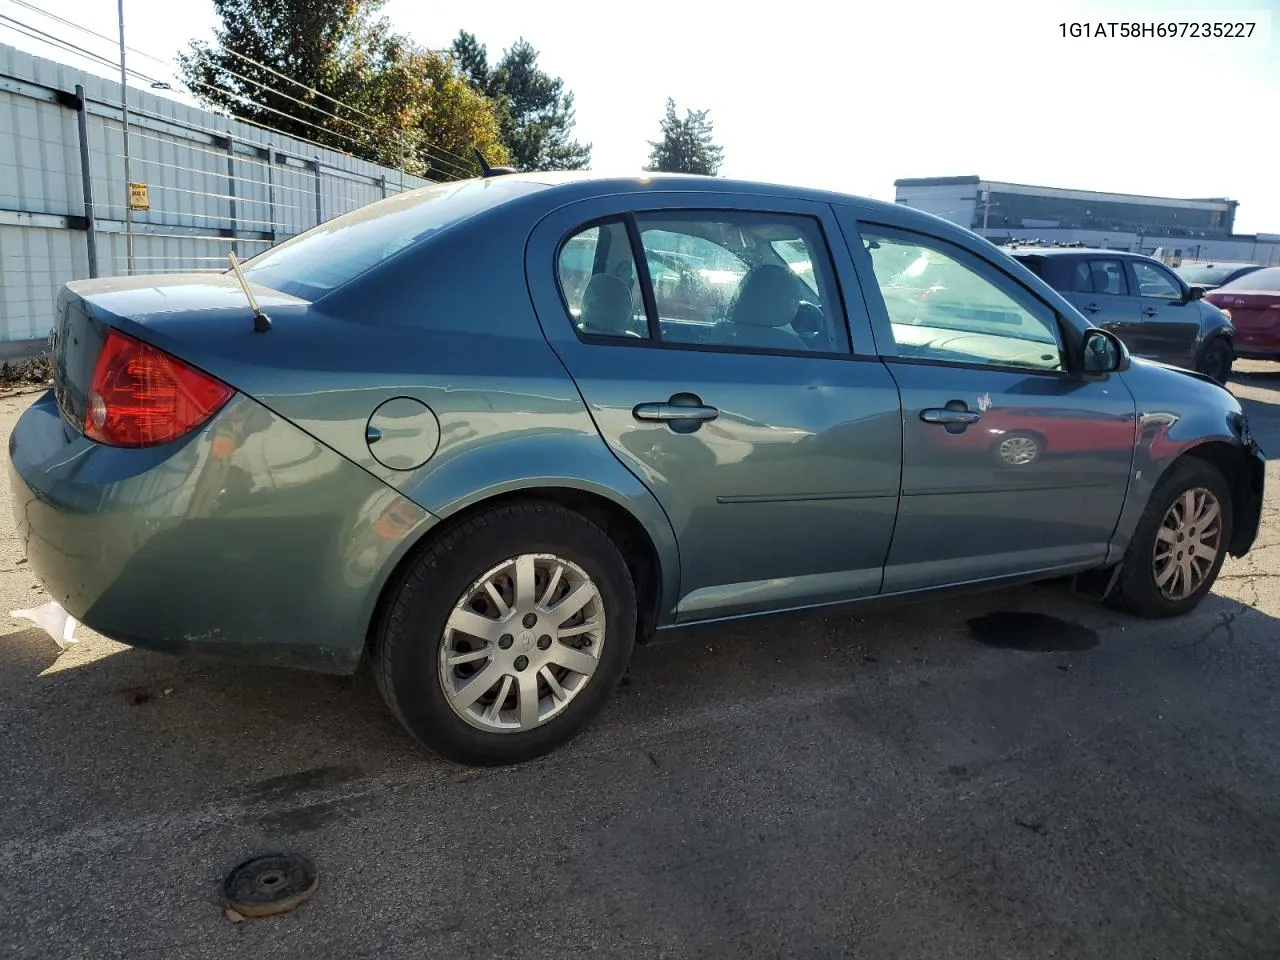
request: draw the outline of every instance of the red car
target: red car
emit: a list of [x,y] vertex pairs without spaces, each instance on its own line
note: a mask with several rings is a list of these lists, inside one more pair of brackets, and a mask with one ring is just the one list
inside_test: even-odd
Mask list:
[[993,454],[998,464],[1011,467],[1028,466],[1045,454],[1095,451],[1103,456],[1116,451],[1130,452],[1135,442],[1137,426],[1132,418],[1094,416],[1072,408],[994,407],[984,411],[979,422],[960,432],[929,431],[926,435],[940,446]]
[[1273,266],[1251,272],[1205,294],[1203,299],[1227,314],[1236,330],[1234,350],[1237,356],[1264,359],[1280,359],[1280,266]]

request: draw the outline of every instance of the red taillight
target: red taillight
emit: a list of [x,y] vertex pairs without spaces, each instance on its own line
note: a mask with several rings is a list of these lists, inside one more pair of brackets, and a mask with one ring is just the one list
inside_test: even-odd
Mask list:
[[108,445],[124,447],[146,447],[174,441],[207,422],[233,395],[233,389],[220,381],[185,364],[168,353],[111,328],[104,342],[86,399],[84,432],[89,438]]

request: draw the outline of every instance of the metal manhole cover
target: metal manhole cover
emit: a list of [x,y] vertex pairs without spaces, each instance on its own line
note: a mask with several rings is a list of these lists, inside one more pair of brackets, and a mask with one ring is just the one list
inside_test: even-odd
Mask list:
[[318,884],[318,875],[313,865],[307,858],[293,854],[273,854],[250,859],[237,866],[224,881],[221,891],[221,899],[224,906],[244,917],[262,917],[283,913],[294,909],[313,894]]

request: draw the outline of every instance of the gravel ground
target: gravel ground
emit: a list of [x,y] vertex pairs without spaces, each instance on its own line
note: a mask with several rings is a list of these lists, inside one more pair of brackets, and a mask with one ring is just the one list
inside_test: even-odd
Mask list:
[[[0,649],[0,957],[220,957],[726,957],[1239,958],[1280,956],[1280,719],[1275,692],[1280,681],[1280,472],[1271,464],[1265,528],[1251,556],[1228,562],[1215,594],[1190,618],[1151,624],[1117,615],[1053,585],[873,614],[737,630],[638,651],[629,682],[586,736],[549,758],[513,769],[474,771],[424,758],[385,711],[367,675],[344,679],[204,663],[136,651],[81,630],[81,643],[64,653],[31,624],[8,617]],[[230,923],[214,902],[219,879],[242,858],[270,850],[296,850],[313,857],[322,878],[314,899],[283,917]],[[4,485],[0,491],[0,615],[47,600],[25,566]],[[1244,363],[1235,381],[1266,449],[1280,455],[1280,367]],[[1040,649],[1008,649],[1009,625],[982,617],[1012,612],[1056,618],[1018,626]],[[30,398],[0,391],[0,440]]]

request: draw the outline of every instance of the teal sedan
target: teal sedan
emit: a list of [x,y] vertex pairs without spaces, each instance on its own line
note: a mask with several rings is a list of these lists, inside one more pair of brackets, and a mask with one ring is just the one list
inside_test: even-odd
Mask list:
[[1030,271],[973,233],[918,211],[840,194],[700,177],[495,174],[393,196],[317,227],[221,274],[146,276],[70,282],[61,292],[53,327],[54,387],[24,413],[11,437],[9,467],[18,527],[31,565],[56,601],[89,628],[138,647],[346,674],[367,658],[390,709],[425,747],[458,763],[491,764],[525,761],[559,747],[592,721],[623,676],[634,645],[709,624],[784,612],[819,612],[1070,575],[1104,601],[1144,618],[1185,615],[1208,594],[1226,556],[1247,553],[1259,528],[1265,464],[1237,400],[1202,376],[1137,359]]

